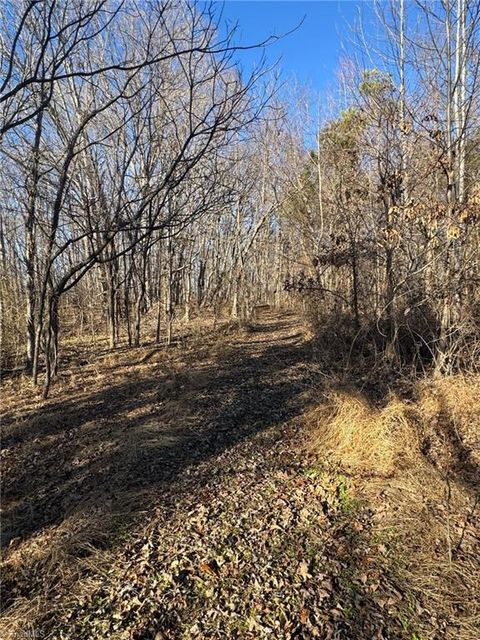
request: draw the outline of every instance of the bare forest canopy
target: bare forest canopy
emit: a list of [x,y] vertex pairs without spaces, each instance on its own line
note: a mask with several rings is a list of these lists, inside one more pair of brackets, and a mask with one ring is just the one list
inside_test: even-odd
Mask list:
[[318,102],[295,101],[285,86],[280,90],[263,54],[272,39],[250,45],[258,50],[259,64],[248,78],[238,67],[234,30],[218,29],[216,6],[173,0],[145,2],[9,0],[2,3],[0,161],[1,198],[0,229],[3,368],[23,368],[47,393],[62,364],[62,339],[90,337],[107,340],[110,347],[141,345],[144,340],[170,341],[175,321],[204,313],[247,320],[258,305],[303,306],[339,354],[381,355],[392,367],[435,368],[439,373],[474,367],[479,354],[480,302],[479,224],[480,208],[480,3],[476,0],[381,4],[376,18],[385,38],[372,66],[358,61],[372,59],[371,45],[356,36],[357,48],[338,74],[342,100],[334,110],[337,115],[319,122],[311,145],[306,145],[305,126]]
[[[294,37],[303,49],[301,23],[285,34],[243,44],[238,30],[222,18],[222,3],[179,0],[0,0],[0,256],[2,440],[2,589],[0,637],[53,640],[231,640],[479,640],[480,617],[480,76],[480,0],[394,0],[359,2],[372,24],[352,25],[335,88],[320,95],[290,79],[272,59],[275,47]],[[250,2],[259,14],[288,4]],[[322,64],[320,52],[304,51]]]

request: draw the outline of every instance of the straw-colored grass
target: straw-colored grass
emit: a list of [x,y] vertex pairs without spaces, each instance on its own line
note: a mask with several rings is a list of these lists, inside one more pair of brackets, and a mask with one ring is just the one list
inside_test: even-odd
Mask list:
[[392,394],[381,406],[373,405],[359,393],[336,391],[327,395],[325,402],[306,416],[310,437],[307,448],[315,453],[321,461],[328,459],[348,473],[358,494],[369,501],[375,513],[376,527],[379,535],[388,535],[394,542],[405,577],[419,603],[421,637],[450,639],[477,640],[480,636],[480,605],[478,599],[480,580],[480,499],[480,377],[455,377],[419,382],[408,401]]
[[311,446],[320,455],[340,464],[346,470],[358,475],[379,476],[391,476],[404,456],[408,456],[410,449],[405,449],[404,444],[406,440],[416,439],[417,435],[408,418],[408,408],[399,398],[392,398],[385,407],[379,409],[374,407],[361,395],[342,391],[329,394],[325,404],[314,410],[306,417],[309,423],[315,425]]

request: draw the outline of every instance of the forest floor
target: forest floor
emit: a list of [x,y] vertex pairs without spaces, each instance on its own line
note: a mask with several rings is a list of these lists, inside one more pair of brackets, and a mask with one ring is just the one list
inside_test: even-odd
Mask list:
[[[376,484],[375,498],[355,490],[355,478],[331,461],[305,446],[310,431],[305,418],[321,404],[328,377],[317,359],[310,336],[297,316],[266,311],[249,330],[222,326],[216,331],[203,331],[173,347],[148,347],[97,352],[82,359],[75,355],[48,401],[31,398],[27,386],[18,392],[14,383],[4,391],[3,442],[3,611],[0,629],[2,638],[116,639],[313,638],[345,640],[388,640],[459,637],[473,639],[478,610],[446,615],[409,583],[408,557],[390,526],[377,526],[386,513],[388,480]],[[478,521],[468,511],[472,490],[468,476],[464,500],[448,524],[461,539],[462,565],[449,560],[450,571],[471,567],[464,584],[469,590],[478,576]]]

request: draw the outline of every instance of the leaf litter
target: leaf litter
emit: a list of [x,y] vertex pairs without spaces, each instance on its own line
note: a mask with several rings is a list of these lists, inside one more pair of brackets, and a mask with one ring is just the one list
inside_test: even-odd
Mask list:
[[[33,626],[31,631],[46,639],[74,640],[164,640],[234,638],[256,639],[389,640],[411,640],[415,608],[385,543],[375,543],[374,515],[367,505],[353,504],[346,500],[345,478],[329,467],[320,468],[300,454],[302,394],[310,382],[313,367],[297,349],[297,325],[288,324],[263,328],[269,339],[256,341],[255,334],[222,349],[221,359],[229,365],[210,378],[219,388],[210,387],[199,377],[189,373],[206,366],[193,349],[191,370],[178,369],[201,419],[202,425],[186,410],[174,414],[174,404],[169,419],[176,424],[184,420],[189,432],[193,432],[181,474],[168,471],[177,461],[166,445],[159,449],[136,446],[133,463],[123,471],[118,458],[119,483],[129,481],[128,468],[146,474],[146,478],[132,477],[142,491],[131,494],[135,500],[148,491],[148,472],[160,477],[164,465],[166,482],[136,512],[136,526],[101,539],[101,548],[95,550],[87,537],[84,550],[72,547],[72,563],[45,564],[42,559],[14,580],[15,606]],[[7,621],[5,637],[18,637],[19,629]],[[103,470],[98,482],[108,482],[109,469]],[[85,516],[95,511],[86,501]],[[139,466],[136,458],[145,454],[151,452]],[[110,411],[124,411],[113,402]],[[150,431],[145,430],[145,443],[149,445]],[[79,554],[87,556],[85,562],[76,561]],[[259,356],[263,354],[262,368],[258,373]],[[150,383],[154,398],[157,387]],[[141,409],[143,400],[132,405]]]
[[131,638],[135,640],[197,638],[321,638],[327,640],[367,639],[392,640],[411,637],[408,622],[407,602],[398,578],[386,560],[384,545],[380,554],[372,547],[370,510],[359,506],[354,515],[345,516],[338,494],[336,476],[327,471],[317,474],[308,473],[307,461],[299,460],[294,451],[295,426],[290,426],[279,436],[278,429],[255,436],[218,456],[215,461],[217,470],[205,484],[205,469],[197,468],[189,474],[188,482],[192,488],[202,482],[202,488],[177,504],[173,514],[157,509],[147,527],[127,543],[107,573],[97,577],[93,587],[80,598],[76,596],[45,620],[45,630],[55,638]]

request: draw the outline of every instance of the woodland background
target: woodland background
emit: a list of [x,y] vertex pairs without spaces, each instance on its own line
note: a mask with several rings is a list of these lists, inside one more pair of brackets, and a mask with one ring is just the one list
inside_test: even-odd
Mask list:
[[405,365],[445,372],[474,367],[478,357],[479,283],[479,4],[471,1],[378,5],[377,20],[385,35],[374,54],[357,29],[351,59],[345,59],[339,72],[339,98],[320,102],[301,87],[280,86],[260,51],[272,38],[259,45],[259,66],[246,78],[235,61],[234,30],[220,39],[215,29],[215,8],[174,2],[112,3],[101,0],[87,3],[34,2],[3,4],[1,174],[2,204],[0,222],[3,369],[25,367],[36,385],[41,370],[46,394],[61,363],[59,340],[107,340],[110,347],[151,340],[171,342],[174,322],[205,312],[248,321],[256,305],[304,306],[327,343],[344,354],[358,349],[359,356],[397,368]]
[[[334,90],[321,96],[282,75],[268,52],[278,36],[239,46],[237,28],[223,24],[219,5],[175,0],[13,0],[0,3],[0,265],[2,412],[2,602],[0,633],[4,638],[172,640],[187,639],[478,640],[480,563],[480,0],[370,2],[374,26],[353,25]],[[258,54],[258,63],[249,74],[239,64],[243,46]]]

